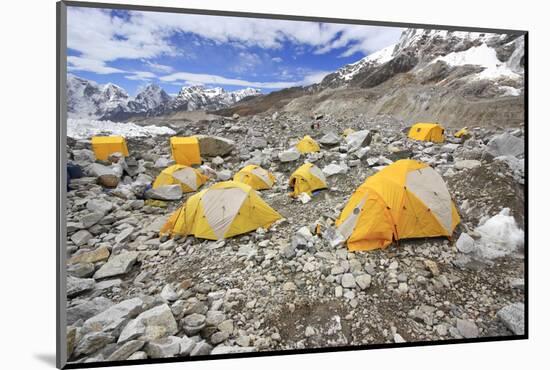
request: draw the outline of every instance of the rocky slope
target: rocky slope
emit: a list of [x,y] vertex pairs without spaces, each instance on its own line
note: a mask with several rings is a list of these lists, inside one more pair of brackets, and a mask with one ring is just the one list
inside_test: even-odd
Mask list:
[[279,91],[276,96],[254,99],[219,113],[226,114],[235,113],[246,114],[251,110],[257,113],[270,109],[269,100],[274,109],[297,113],[303,112],[365,114],[371,116],[386,114],[408,121],[438,121],[447,126],[463,126],[474,122],[481,125],[497,125],[508,126],[523,122],[524,102],[523,94],[524,78],[524,36],[410,29],[404,31],[398,43],[376,52],[325,77],[321,83],[300,89],[298,95],[295,90]]
[[221,88],[215,88],[209,89],[202,86],[183,87],[175,98],[171,98],[159,85],[150,84],[141,89],[135,98],[131,98],[123,88],[110,83],[103,86],[91,81],[69,74],[67,80],[67,91],[68,113],[70,118],[86,118],[117,121],[124,121],[130,118],[151,117],[182,111],[207,110],[216,110],[230,106],[247,97],[259,95],[260,90],[249,88],[228,92]]
[[[434,144],[407,140],[403,122],[388,116],[377,117],[324,115],[320,130],[311,130],[301,115],[282,113],[229,119],[220,117],[208,121],[170,123],[177,135],[205,134],[218,143],[200,168],[211,177],[206,186],[228,179],[248,163],[259,164],[276,175],[276,186],[260,193],[262,198],[285,217],[271,228],[216,242],[189,237],[173,240],[159,239],[158,228],[188,195],[178,200],[154,202],[143,198],[143,191],[165,166],[171,165],[168,135],[128,138],[130,156],[113,164],[95,162],[88,138],[68,139],[69,160],[82,166],[87,176],[72,181],[67,197],[68,349],[70,362],[197,356],[231,353],[470,338],[481,338],[523,333],[524,271],[522,236],[524,221],[524,128],[473,128],[469,139],[457,140],[448,135],[446,144]],[[403,241],[384,250],[350,253],[344,245],[332,243],[330,233],[314,234],[317,223],[329,229],[353,191],[369,176],[392,161],[409,157],[428,163],[442,175],[459,210],[462,221],[451,240],[442,237]],[[304,161],[313,162],[326,173],[329,188],[303,202],[289,198],[288,177]],[[320,152],[288,158],[288,149],[306,133],[323,144]],[[369,130],[373,141],[368,145],[350,146],[341,134],[344,129]],[[107,172],[119,179],[115,188],[103,188],[100,174]]]

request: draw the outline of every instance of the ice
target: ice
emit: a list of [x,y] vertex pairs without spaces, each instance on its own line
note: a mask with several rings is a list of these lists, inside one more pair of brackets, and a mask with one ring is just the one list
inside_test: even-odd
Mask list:
[[510,214],[510,208],[503,208],[500,213],[488,219],[474,230],[482,237],[476,243],[476,254],[480,257],[488,259],[492,259],[508,255],[516,251],[519,247],[523,246],[524,240],[524,231],[518,228],[514,218]]
[[167,127],[149,126],[139,126],[131,122],[125,123],[84,119],[67,119],[67,136],[77,139],[87,139],[95,135],[103,134],[118,135],[126,137],[144,137],[160,135],[173,135],[177,132]]

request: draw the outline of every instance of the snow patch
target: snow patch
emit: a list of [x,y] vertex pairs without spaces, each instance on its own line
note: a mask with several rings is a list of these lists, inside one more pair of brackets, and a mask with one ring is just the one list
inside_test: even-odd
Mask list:
[[384,64],[392,59],[393,53],[396,44],[394,44],[380,50],[376,52],[372,53],[356,62],[345,66],[338,71],[340,79],[346,80],[350,80],[354,76],[367,64],[378,65]]
[[103,121],[83,119],[67,119],[67,136],[76,139],[88,139],[93,136],[103,134],[114,135],[118,135],[126,137],[146,137],[160,135],[173,135],[177,133],[168,127],[150,126],[139,126],[133,123],[124,123],[108,121]]
[[442,61],[452,66],[478,65],[486,69],[475,75],[476,78],[485,79],[494,79],[504,77],[516,79],[521,77],[520,74],[515,72],[505,63],[500,62],[497,57],[495,49],[489,47],[485,44],[459,52],[453,52],[435,59],[431,63]]
[[492,259],[505,256],[514,252],[524,243],[524,231],[518,228],[514,218],[510,214],[510,208],[503,208],[500,213],[490,218],[474,230],[482,237],[476,243],[476,254],[483,258]]

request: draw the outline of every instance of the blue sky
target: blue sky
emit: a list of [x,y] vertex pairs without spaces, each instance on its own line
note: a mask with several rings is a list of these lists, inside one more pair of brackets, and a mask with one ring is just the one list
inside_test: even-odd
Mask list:
[[402,30],[398,28],[245,18],[133,11],[113,11],[69,6],[68,17],[68,52],[67,65],[70,73],[102,84],[112,82],[124,88],[131,95],[135,95],[139,88],[149,83],[157,83],[171,94],[175,94],[184,86],[195,85],[220,86],[230,91],[250,87],[259,88],[265,93],[287,87],[312,84],[318,82],[327,74],[346,64],[354,62],[371,53],[397,42]]

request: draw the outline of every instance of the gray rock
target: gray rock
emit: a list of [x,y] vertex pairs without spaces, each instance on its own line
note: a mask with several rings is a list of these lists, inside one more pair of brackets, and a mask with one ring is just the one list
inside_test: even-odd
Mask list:
[[109,259],[94,275],[94,279],[99,279],[108,277],[115,276],[127,273],[132,267],[136,261],[138,256],[138,252],[126,252],[118,255],[112,256]]
[[118,344],[133,339],[152,340],[176,334],[178,330],[177,324],[171,311],[167,304],[162,304],[139,314],[136,318],[130,321],[123,329],[118,339]]
[[463,253],[472,253],[475,247],[475,242],[474,240],[469,234],[465,233],[461,233],[461,234],[456,243],[456,246],[459,251]]
[[216,345],[223,342],[229,338],[229,332],[219,331],[211,335],[210,340],[211,343],[215,345]]
[[235,341],[235,343],[242,347],[248,347],[250,343],[250,337],[246,335],[240,335]]
[[219,166],[223,164],[224,163],[224,159],[221,157],[218,156],[214,158],[213,157],[212,162],[213,164]]
[[370,130],[360,130],[349,134],[346,138],[347,150],[350,152],[357,150],[362,147],[369,145],[371,141],[372,137]]
[[106,346],[106,345],[115,341],[115,337],[109,334],[101,332],[90,332],[92,333],[85,334],[80,340],[77,346],[74,351],[74,355],[77,357],[83,355],[88,355],[93,353],[97,351]]
[[175,161],[173,160],[174,159],[161,157],[157,159],[154,164],[154,168],[164,168],[172,165],[175,164]]
[[524,154],[525,145],[524,140],[514,136],[507,133],[503,133],[494,137],[488,142],[486,150],[495,157],[502,156],[518,156]]
[[479,330],[475,323],[474,322],[469,320],[457,319],[457,322],[456,327],[460,335],[464,337],[465,338],[477,338],[479,335]]
[[138,351],[128,357],[128,360],[143,360],[148,358],[146,352],[142,351]]
[[95,212],[105,214],[109,212],[113,209],[113,205],[111,202],[101,199],[89,199],[86,205],[86,208],[92,212]]
[[355,288],[356,284],[356,281],[354,277],[351,273],[347,273],[342,275],[341,285],[345,288]]
[[73,297],[82,293],[93,289],[95,285],[95,279],[83,279],[71,276],[68,275],[66,283],[67,283],[66,288],[67,288],[66,292],[68,297]]
[[227,354],[236,353],[246,353],[255,352],[257,348],[253,347],[249,347],[231,346],[219,345],[213,349],[210,354],[213,355]]
[[104,297],[96,297],[91,300],[86,300],[71,307],[67,308],[66,315],[67,325],[71,325],[79,320],[86,320],[106,310],[114,304],[111,300]]
[[327,133],[318,141],[322,144],[328,146],[340,144],[339,143],[340,141],[340,137],[335,133],[331,131]]
[[169,337],[153,340],[147,343],[145,347],[145,351],[150,358],[163,358],[172,357],[180,353],[181,345],[181,338],[174,336],[169,336]]
[[524,335],[524,303],[514,303],[500,309],[497,313],[497,315],[507,328],[517,335]]
[[112,353],[107,359],[107,361],[121,361],[126,360],[135,353],[140,350],[144,346],[145,342],[138,340],[132,340],[134,341],[129,341],[123,344]]
[[226,181],[230,179],[231,179],[231,171],[227,170],[223,170],[221,171],[217,171],[216,174],[217,179],[221,181]]
[[79,231],[73,234],[70,239],[75,245],[80,246],[85,244],[93,237],[91,233],[89,231],[85,230],[79,230]]
[[262,149],[266,147],[267,147],[268,143],[266,142],[268,141],[263,138],[259,137],[253,137],[251,142],[251,146],[254,148],[258,149]]
[[199,139],[200,152],[202,156],[214,157],[217,156],[224,156],[230,153],[235,147],[235,142],[231,140],[224,138],[215,136],[211,136],[197,135],[198,141]]
[[481,162],[479,160],[475,160],[471,159],[472,160],[463,160],[455,162],[455,163],[454,167],[459,170],[466,169],[473,169],[481,166]]
[[278,156],[279,160],[284,163],[287,162],[292,162],[297,160],[300,158],[300,154],[297,150],[293,149],[290,149],[279,153]]
[[183,194],[181,186],[177,184],[171,185],[165,185],[154,188],[149,189],[146,193],[146,197],[153,199],[167,201],[178,200],[182,198]]
[[86,331],[105,332],[113,331],[119,329],[127,320],[136,316],[142,309],[144,302],[139,298],[132,298],[111,306],[107,309],[91,317],[85,321],[83,327]]
[[69,264],[88,263],[93,263],[109,259],[110,253],[108,248],[104,246],[100,246],[94,250],[78,254],[71,257],[68,262]]
[[70,265],[67,268],[67,274],[70,276],[81,278],[88,278],[92,276],[95,271],[95,269],[94,264],[90,263],[82,263],[78,264]]
[[88,149],[81,149],[79,150],[73,150],[73,157],[74,161],[82,165],[94,163],[96,159],[95,155],[93,151]]
[[370,287],[372,279],[370,275],[366,274],[361,274],[355,278],[355,280],[358,286],[363,290],[368,289],[366,288]]
[[209,355],[212,350],[212,346],[205,341],[200,341],[202,342],[197,343],[193,349],[190,354],[190,356],[202,356]]
[[91,163],[86,169],[89,174],[94,177],[101,177],[99,176],[109,175],[118,177],[117,173],[112,167],[103,165],[98,163]]
[[122,230],[115,238],[115,242],[118,243],[122,243],[128,240],[134,231],[136,229],[135,228],[131,226]]
[[88,228],[98,223],[104,216],[104,214],[99,212],[93,212],[85,215],[80,218],[81,223],[84,228]]
[[332,163],[323,168],[322,172],[328,177],[335,175],[347,173],[348,169],[348,167],[344,164],[336,164]]
[[191,352],[195,346],[196,342],[191,339],[185,336],[181,338],[180,347],[180,355],[184,356],[188,356]]
[[206,325],[216,327],[223,322],[226,318],[225,314],[221,311],[217,311],[213,310],[207,312],[205,321]]
[[194,313],[183,318],[182,325],[184,331],[187,335],[192,336],[196,334],[205,327],[206,323],[206,316],[198,313]]
[[160,296],[167,301],[171,302],[176,300],[178,299],[178,295],[175,291],[171,286],[170,284],[166,284],[162,290]]

